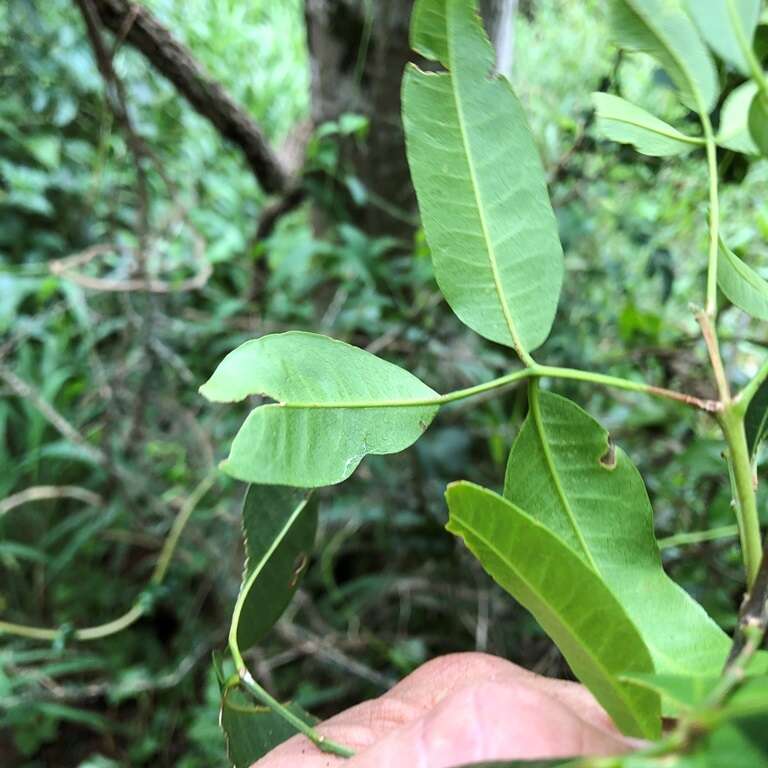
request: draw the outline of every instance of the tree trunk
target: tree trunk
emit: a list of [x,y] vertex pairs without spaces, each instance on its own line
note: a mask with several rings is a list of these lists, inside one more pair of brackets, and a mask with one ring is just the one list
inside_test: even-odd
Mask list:
[[[370,119],[370,130],[364,143],[349,139],[342,145],[342,157],[368,191],[370,203],[364,210],[358,224],[370,234],[410,238],[413,233],[412,215],[415,208],[415,199],[405,155],[405,145],[400,110],[400,93],[402,74],[407,61],[419,59],[410,49],[408,32],[413,0],[306,0],[305,11],[311,66],[313,120],[318,123],[334,119],[347,111],[362,114]],[[492,37],[506,4],[513,0],[481,0],[482,11]]]

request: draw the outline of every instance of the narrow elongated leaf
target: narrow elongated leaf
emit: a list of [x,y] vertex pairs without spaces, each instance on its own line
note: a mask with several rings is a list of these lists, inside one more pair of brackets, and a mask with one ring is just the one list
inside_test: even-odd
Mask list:
[[470,483],[463,482],[450,485],[446,495],[450,514],[448,530],[461,537],[489,574],[533,615],[558,646],[574,672],[588,687],[621,729],[628,735],[658,737],[660,726],[659,697],[622,682],[617,677],[632,672],[640,673],[652,671],[651,658],[635,626],[597,573],[559,537],[534,520],[529,514],[497,494]]
[[[237,689],[231,688],[223,692],[220,723],[225,735],[228,758],[236,768],[248,768],[270,751],[296,734],[296,730],[279,715],[265,707],[255,706]],[[295,714],[313,723],[316,722],[302,710],[294,705],[287,705]]]
[[446,0],[416,0],[412,10],[410,29],[410,44],[413,49],[428,59],[440,62],[444,67],[449,67],[449,58],[446,23]]
[[765,381],[758,389],[750,402],[745,415],[745,429],[748,448],[750,456],[753,460],[761,443],[768,434],[768,381]]
[[721,146],[741,153],[758,155],[759,151],[749,131],[748,119],[750,107],[757,92],[757,84],[750,80],[732,91],[726,99],[721,112],[720,126],[716,142]]
[[748,76],[750,72],[750,66],[742,46],[751,48],[759,19],[762,0],[687,0],[687,9],[708,45],[726,62]]
[[[409,65],[403,84],[403,112],[409,162],[440,289],[460,319],[484,337],[517,349],[523,355],[539,346],[547,338],[554,318],[563,275],[563,255],[541,163],[520,103],[505,79],[489,75],[494,65],[493,49],[469,0],[434,0],[417,4],[413,37],[421,52],[439,59],[450,71],[429,74]],[[439,25],[444,18],[445,39]]]
[[311,557],[317,526],[317,511],[307,492],[283,486],[250,485],[242,509],[246,561],[241,592],[233,617],[240,652],[244,652],[261,640],[280,617],[292,598]]
[[717,684],[719,678],[715,676],[709,677],[687,676],[660,674],[625,675],[624,678],[659,694],[664,702],[668,705],[668,711],[674,712],[676,716],[693,712],[699,709],[701,705]]
[[684,103],[699,112],[708,112],[713,108],[718,92],[717,74],[710,54],[695,26],[682,5],[682,0],[609,0],[612,26],[617,43],[625,48],[646,53],[654,57],[668,74],[679,90]]
[[610,140],[633,145],[641,153],[652,156],[668,156],[681,154],[703,144],[702,139],[685,135],[670,125],[643,109],[619,97],[601,92],[594,92],[592,96],[597,118],[596,126],[599,131]]
[[768,95],[759,92],[754,96],[749,110],[748,119],[748,123],[750,135],[761,155],[768,156]]
[[719,674],[731,643],[698,603],[664,574],[653,528],[653,513],[641,476],[623,451],[611,443],[607,432],[583,410],[565,398],[531,388],[530,412],[511,450],[503,495],[516,505],[533,513],[538,521],[569,544],[590,568],[600,575],[639,630],[651,654],[656,672],[704,674]]
[[248,341],[227,356],[200,392],[214,402],[234,402],[259,393],[278,402],[254,408],[238,433],[222,469],[234,477],[248,482],[306,487],[316,487],[341,482],[351,474],[365,455],[395,453],[408,447],[423,434],[439,408],[432,403],[438,394],[406,371],[360,349],[315,333],[291,332]]
[[752,316],[762,320],[768,320],[768,283],[750,267],[744,262],[721,240],[720,245],[720,257],[718,263],[718,284],[725,295],[731,302]]

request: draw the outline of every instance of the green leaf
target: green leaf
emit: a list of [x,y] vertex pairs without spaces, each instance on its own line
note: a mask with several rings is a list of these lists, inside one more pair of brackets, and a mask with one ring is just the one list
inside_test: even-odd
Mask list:
[[446,494],[450,515],[447,530],[461,537],[489,574],[533,615],[558,646],[576,675],[590,690],[623,731],[634,736],[657,737],[660,731],[659,701],[657,696],[618,679],[621,674],[652,672],[652,661],[639,633],[619,603],[595,571],[561,539],[517,506],[491,491],[462,481],[450,485]]
[[611,23],[617,43],[624,48],[646,53],[655,58],[668,74],[679,90],[684,103],[699,113],[709,112],[714,106],[719,90],[716,70],[711,56],[692,21],[683,8],[682,0],[610,0]]
[[664,573],[653,527],[653,513],[642,478],[625,453],[611,442],[608,433],[582,409],[565,398],[531,387],[530,412],[512,448],[506,474],[504,496],[517,506],[531,511],[539,522],[567,543],[608,586],[639,631],[653,659],[655,672],[708,675],[719,673],[730,648],[730,641],[698,603]]
[[749,62],[741,47],[740,37],[746,46],[751,48],[759,19],[762,0],[686,0],[688,12],[695,22],[702,36],[709,46],[726,62],[737,69],[743,74],[749,76],[751,71]]
[[750,402],[745,415],[745,429],[748,449],[750,456],[753,460],[761,443],[768,434],[768,381],[765,381],[758,389]]
[[746,154],[760,154],[749,132],[748,119],[750,107],[757,92],[757,84],[749,81],[734,89],[726,99],[721,112],[720,125],[717,137],[717,143],[722,147]]
[[704,677],[661,674],[635,674],[623,676],[627,680],[657,693],[676,716],[697,711],[718,682],[718,678],[714,676]]
[[[439,58],[450,71],[427,73],[410,64],[403,83],[403,113],[409,163],[438,284],[451,307],[463,322],[484,337],[515,348],[522,357],[543,343],[549,333],[556,311],[563,271],[563,254],[541,162],[520,103],[505,79],[489,75],[494,65],[493,49],[469,0],[446,0],[418,3],[413,36],[423,53]],[[444,47],[436,30],[441,7],[446,33]]]
[[727,298],[735,305],[754,317],[763,320],[768,320],[768,283],[734,253],[721,239],[720,244],[720,257],[718,261],[718,285]]
[[749,110],[748,119],[749,132],[761,155],[768,156],[768,95],[761,93],[757,93],[753,99]]
[[416,0],[411,16],[410,35],[410,43],[412,48],[427,59],[437,61],[447,68],[449,64],[449,57],[446,24],[446,0]]
[[241,591],[233,616],[233,627],[237,634],[238,647],[242,653],[258,643],[278,620],[291,600],[305,571],[312,553],[317,527],[317,509],[305,491],[287,487],[251,485],[247,491],[242,510],[246,563]]
[[[225,735],[228,758],[236,768],[248,768],[270,751],[296,734],[296,730],[279,715],[266,707],[253,706],[237,688],[230,688],[223,691],[220,723]],[[287,705],[297,716],[307,719],[308,715],[295,705]]]
[[641,153],[652,156],[665,156],[678,155],[704,143],[702,139],[685,135],[670,125],[643,109],[619,97],[601,92],[594,92],[592,97],[597,119],[596,126],[599,131],[610,140],[633,145]]
[[365,455],[397,453],[414,443],[429,426],[437,411],[437,393],[408,372],[365,351],[321,335],[299,332],[288,332],[247,342],[228,355],[200,391],[205,397],[214,402],[234,402],[259,393],[278,402],[254,408],[236,436],[222,469],[233,477],[255,483],[316,487],[338,483],[349,477]]

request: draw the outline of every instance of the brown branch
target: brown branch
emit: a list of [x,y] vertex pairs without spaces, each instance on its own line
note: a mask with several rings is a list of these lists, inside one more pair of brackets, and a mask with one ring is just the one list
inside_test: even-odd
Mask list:
[[220,84],[211,79],[187,48],[141,4],[130,0],[91,0],[105,26],[143,54],[156,70],[171,82],[197,112],[210,121],[223,137],[235,144],[243,153],[251,169],[265,191],[269,193],[282,193],[287,185],[286,175],[258,125],[242,106],[238,105]]

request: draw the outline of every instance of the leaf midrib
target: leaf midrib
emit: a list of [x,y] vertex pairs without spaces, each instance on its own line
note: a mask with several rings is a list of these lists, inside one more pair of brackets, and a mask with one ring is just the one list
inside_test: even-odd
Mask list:
[[452,34],[453,18],[452,6],[450,1],[447,5],[446,24],[446,40],[449,63],[451,64],[449,76],[460,129],[470,174],[472,186],[491,268],[494,285],[513,344],[521,358],[528,353],[524,348],[515,323],[505,297],[498,268],[497,257],[487,224],[479,188],[477,176],[469,141],[463,106],[459,93],[456,74],[453,67],[454,61],[454,35]]
[[598,117],[605,120],[613,121],[649,131],[663,137],[698,146],[705,144],[704,140],[698,137],[692,137],[678,131],[673,126],[669,126],[671,132],[661,129],[656,126],[652,127],[646,124],[636,122],[630,119],[612,115],[600,114],[598,110]]
[[[619,684],[617,676],[613,675],[589,650],[588,646],[582,643],[571,624],[562,618],[561,614],[552,609],[547,609],[553,614],[575,642],[584,650],[585,654],[592,662],[596,668],[602,672],[605,679],[626,706],[639,726],[642,722],[636,715],[631,698],[627,695],[625,687]],[[453,515],[458,524],[480,541],[500,559],[537,598],[541,604],[547,606],[547,602],[538,590],[534,588],[531,584],[492,543],[468,523]],[[550,531],[530,517],[529,523],[541,527],[551,535],[556,536]],[[626,621],[634,627],[632,620],[625,614]],[[653,667],[652,659],[649,652],[649,658]],[[566,547],[569,546],[564,542],[560,542]],[[643,641],[638,630],[638,637]],[[523,511],[518,509],[518,514]],[[606,590],[611,594],[610,590]]]

